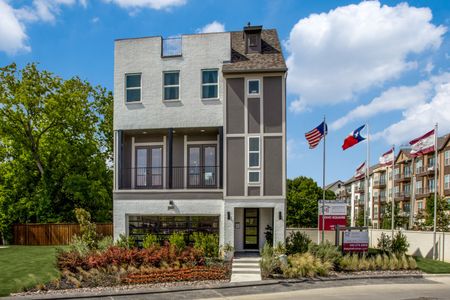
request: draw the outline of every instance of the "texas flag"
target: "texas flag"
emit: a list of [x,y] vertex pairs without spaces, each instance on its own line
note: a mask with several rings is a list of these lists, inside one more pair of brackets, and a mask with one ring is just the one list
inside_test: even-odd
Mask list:
[[342,145],[342,149],[345,150],[351,147],[364,140],[365,140],[365,138],[361,136],[361,130],[366,126],[364,125],[361,126],[349,134],[349,136],[344,140],[344,144]]

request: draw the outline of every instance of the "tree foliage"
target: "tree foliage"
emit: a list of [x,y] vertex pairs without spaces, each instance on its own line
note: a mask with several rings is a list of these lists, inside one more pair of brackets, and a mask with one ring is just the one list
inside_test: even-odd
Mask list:
[[39,70],[36,64],[30,64],[19,70],[14,63],[0,69],[0,232],[6,234],[11,224],[15,222],[75,222],[74,208],[81,207],[90,212],[95,222],[111,220],[112,198],[112,171],[107,164],[112,158],[112,94],[101,87],[93,87],[87,82],[76,77],[65,80],[47,71]]
[[[437,204],[436,227],[437,231],[449,231],[450,217],[448,213],[447,213],[450,208],[447,200],[439,196],[438,196],[436,200]],[[434,195],[432,195],[426,200],[425,221],[425,226],[432,228],[434,224]]]
[[[312,178],[301,176],[291,180],[287,180],[287,226],[304,227],[317,227],[318,207],[318,200],[322,199],[323,195],[323,191]],[[331,191],[326,191],[325,198],[330,200],[335,199],[335,194]]]

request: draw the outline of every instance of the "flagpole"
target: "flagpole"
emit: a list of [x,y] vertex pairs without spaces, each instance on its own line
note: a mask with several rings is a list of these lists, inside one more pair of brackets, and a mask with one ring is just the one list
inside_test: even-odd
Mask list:
[[394,176],[395,158],[395,145],[393,145],[392,148],[393,153],[393,157],[391,167],[392,168],[391,172],[392,178],[392,182],[391,192],[392,190],[391,197],[391,222],[392,240],[394,237],[394,231],[395,221],[394,214],[395,210],[394,187],[395,183],[394,180]]
[[325,216],[324,212],[325,212],[324,208],[325,204],[325,184],[326,164],[326,138],[327,132],[326,119],[324,114],[324,130],[323,149],[323,192],[322,211],[322,243],[324,243],[325,231],[324,233],[325,220]]
[[369,195],[369,169],[370,161],[369,163],[370,157],[370,146],[369,127],[368,123],[366,123],[367,141],[367,156],[366,163],[365,192],[364,212],[364,226],[366,227],[368,222],[367,221],[368,218],[367,213]]
[[435,141],[434,148],[435,152],[434,173],[434,210],[433,231],[433,260],[437,259],[436,246],[436,235],[437,215],[437,161],[438,157],[437,152],[438,154],[437,142],[438,126],[438,122],[437,124],[436,122],[434,131],[435,137]]

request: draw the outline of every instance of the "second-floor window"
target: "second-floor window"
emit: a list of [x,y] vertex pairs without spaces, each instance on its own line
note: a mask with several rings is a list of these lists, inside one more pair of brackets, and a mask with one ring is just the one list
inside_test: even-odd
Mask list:
[[141,74],[127,74],[125,75],[126,95],[126,102],[129,103],[136,102],[140,102],[141,100]]
[[218,70],[202,70],[202,99],[217,99],[218,97]]
[[164,94],[163,99],[167,101],[174,100],[179,100],[179,92],[180,88],[179,79],[179,71],[170,71],[168,72],[164,72],[163,75],[163,84],[164,82],[163,92]]
[[450,164],[450,150],[448,150],[444,152],[444,156],[445,162],[444,161],[445,166],[449,166]]
[[444,188],[446,189],[450,189],[450,174],[448,174],[444,176]]
[[258,137],[249,137],[249,139],[248,164],[249,168],[259,168],[260,166],[260,138]]

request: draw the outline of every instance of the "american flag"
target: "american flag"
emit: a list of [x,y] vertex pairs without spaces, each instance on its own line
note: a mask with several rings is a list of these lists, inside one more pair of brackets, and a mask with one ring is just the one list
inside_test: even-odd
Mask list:
[[312,130],[306,133],[305,136],[309,144],[309,149],[313,149],[318,145],[320,141],[327,133],[327,126],[325,122],[325,121],[318,126]]

